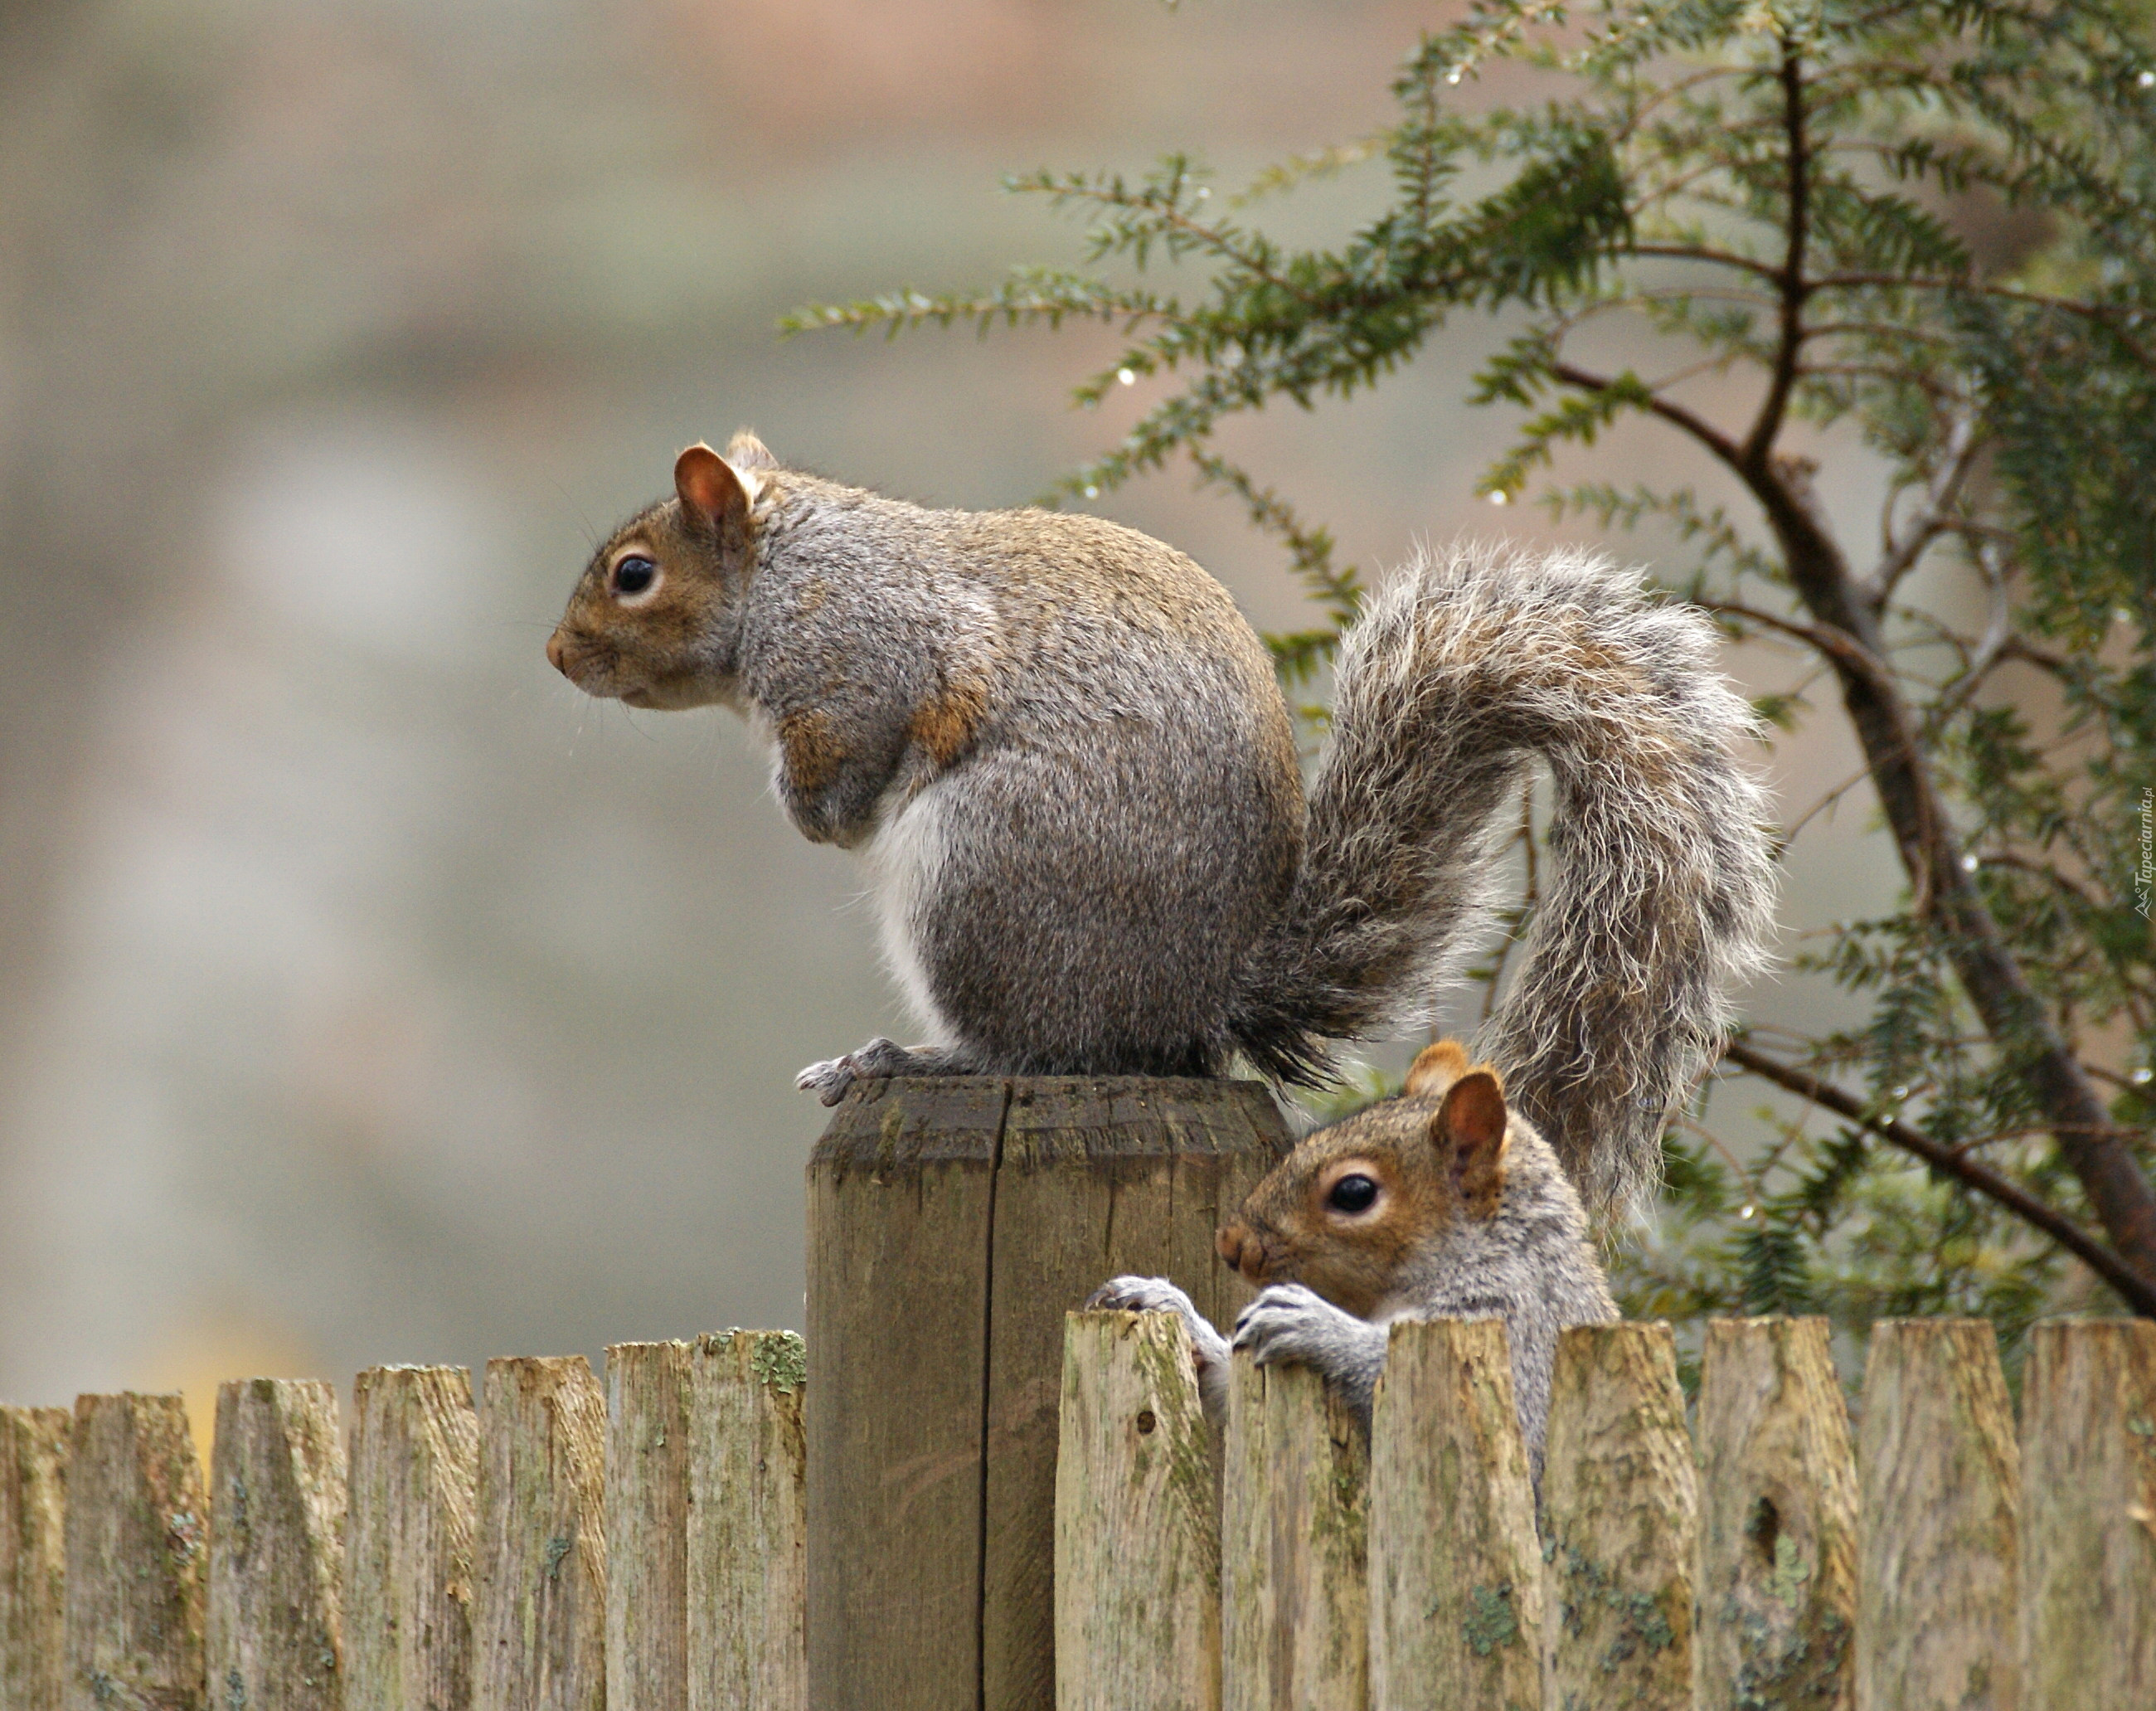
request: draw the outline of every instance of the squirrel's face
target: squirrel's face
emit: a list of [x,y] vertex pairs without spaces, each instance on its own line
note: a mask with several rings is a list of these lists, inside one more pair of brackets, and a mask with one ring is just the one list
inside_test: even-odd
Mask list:
[[1471,1069],[1457,1043],[1446,1040],[1425,1051],[1410,1072],[1406,1092],[1307,1137],[1258,1184],[1242,1209],[1219,1232],[1215,1243],[1223,1260],[1254,1283],[1300,1282],[1348,1312],[1367,1318],[1396,1286],[1411,1256],[1464,1221],[1493,1216],[1502,1192],[1508,1115],[1499,1077],[1486,1066]]
[[546,650],[549,662],[588,694],[644,708],[677,709],[730,701],[733,694],[732,614],[747,578],[752,557],[752,508],[761,476],[752,469],[737,469],[701,444],[683,452],[675,466],[676,494],[634,516],[593,554]]

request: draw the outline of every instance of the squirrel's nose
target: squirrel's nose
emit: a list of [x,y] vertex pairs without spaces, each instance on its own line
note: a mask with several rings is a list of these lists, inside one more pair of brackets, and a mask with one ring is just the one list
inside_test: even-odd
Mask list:
[[1264,1261],[1263,1246],[1254,1232],[1239,1220],[1222,1226],[1216,1236],[1216,1251],[1225,1263],[1255,1282],[1261,1281]]
[[551,636],[546,646],[545,652],[549,663],[565,676],[568,675],[560,634],[557,633]]

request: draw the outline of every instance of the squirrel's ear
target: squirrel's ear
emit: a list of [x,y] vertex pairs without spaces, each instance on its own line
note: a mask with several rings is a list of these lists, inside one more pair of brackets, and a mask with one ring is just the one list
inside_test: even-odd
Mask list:
[[776,458],[752,431],[745,429],[737,432],[730,441],[725,455],[726,461],[737,470],[777,470],[779,466]]
[[1464,1047],[1456,1040],[1445,1039],[1426,1047],[1417,1056],[1406,1076],[1404,1090],[1409,1095],[1423,1096],[1441,1093],[1466,1072],[1470,1064]]
[[753,475],[740,472],[705,444],[700,442],[685,450],[677,459],[674,472],[677,495],[685,511],[696,516],[709,527],[737,506],[745,511],[755,498],[757,482]]
[[1451,1085],[1430,1128],[1431,1142],[1443,1153],[1450,1152],[1453,1179],[1469,1215],[1487,1218],[1496,1210],[1502,1187],[1509,1113],[1497,1076],[1488,1069],[1477,1069],[1460,1077]]

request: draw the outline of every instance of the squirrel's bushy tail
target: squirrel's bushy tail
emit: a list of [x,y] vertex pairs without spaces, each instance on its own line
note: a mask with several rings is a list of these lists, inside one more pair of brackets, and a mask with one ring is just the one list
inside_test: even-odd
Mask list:
[[1332,738],[1312,787],[1305,861],[1288,907],[1246,963],[1230,1034],[1256,1066],[1282,1080],[1310,1081],[1325,1067],[1327,1040],[1363,1036],[1424,1014],[1486,922],[1502,844],[1518,826],[1522,786],[1537,757],[1548,766],[1555,790],[1546,866],[1526,954],[1476,1044],[1506,1074],[1510,1097],[1553,1144],[1590,1206],[1626,1205],[1656,1181],[1666,1115],[1717,1051],[1728,1021],[1726,987],[1762,964],[1772,919],[1771,854],[1762,793],[1731,752],[1757,727],[1751,710],[1720,674],[1711,626],[1687,608],[1649,603],[1636,577],[1594,554],[1560,551],[1536,557],[1466,545],[1424,553],[1371,599],[1339,653]]

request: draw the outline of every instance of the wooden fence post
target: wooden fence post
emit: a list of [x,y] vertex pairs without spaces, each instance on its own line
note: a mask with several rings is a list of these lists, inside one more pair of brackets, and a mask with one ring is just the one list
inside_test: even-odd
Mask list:
[[2014,1711],[2017,1703],[2018,1533],[2020,1470],[2013,1416],[1990,1322],[1977,1318],[1881,1321],[1871,1331],[1859,1439],[1860,1514],[1859,1605],[1855,1641],[1856,1711]]
[[2025,1674],[2022,1711],[2144,1711],[2156,1701],[2156,1322],[2121,1319],[2041,1323],[2031,1330],[2022,1397],[2023,1495],[2021,1640]]
[[1693,1457],[1668,1324],[1612,1323],[1575,1327],[1560,1333],[1553,1367],[1543,1484],[1549,1597],[1548,1702],[1552,1707],[1623,1706],[1628,1711],[1692,1711],[1692,1611],[1697,1508]]
[[1368,1446],[1363,1431],[1312,1369],[1290,1364],[1262,1368],[1239,1355],[1232,1365],[1222,1497],[1223,1711],[1364,1711],[1368,1703],[1369,1606],[1367,1576]]
[[206,1657],[213,1704],[239,1711],[342,1711],[341,1621],[346,1493],[345,1457],[333,1386],[323,1382],[259,1378],[225,1382],[220,1388],[212,1467]]
[[204,1705],[203,1595],[206,1517],[200,1472],[181,1396],[126,1394],[78,1397],[71,1435],[66,1522],[65,1655],[63,1711],[110,1711],[114,1705],[155,1706],[158,1711],[201,1711]]
[[690,1432],[690,1345],[679,1341],[611,1345],[607,1351],[608,1429],[604,1478],[605,1527],[608,1548],[605,1636],[606,1703],[609,1711],[686,1711],[690,1667],[687,1595]]
[[56,1711],[62,1698],[65,1570],[64,1534],[70,1417],[64,1410],[0,1406],[0,1711]]
[[809,1165],[808,1343],[819,1374],[807,1413],[810,1702],[896,1711],[1036,1711],[1054,1693],[1054,1472],[1065,1313],[1109,1276],[1127,1271],[1171,1276],[1219,1323],[1248,1294],[1214,1256],[1213,1231],[1288,1143],[1268,1092],[1257,1084],[1194,1080],[950,1077],[864,1083],[840,1104]]
[[690,1498],[687,1548],[688,1711],[807,1711],[805,1631],[807,1535],[803,1498],[806,1359],[803,1338],[790,1331],[736,1331],[699,1339],[690,1359],[693,1427],[688,1466]]
[[346,1711],[468,1711],[471,1703],[474,1559],[479,1436],[468,1372],[458,1367],[392,1366],[363,1370],[355,1380],[346,1561]]
[[1851,1703],[1851,1631],[1856,1612],[1856,1487],[1845,1404],[1831,1361],[1827,1323],[1821,1318],[1711,1320],[1707,1329],[1697,1433],[1701,1469],[1699,1554],[1695,1595],[1696,1684],[1698,1711],[1841,1711]]
[[1369,1700],[1382,1711],[1491,1711],[1543,1703],[1543,1571],[1527,1454],[1517,1423],[1506,1330],[1501,1320],[1396,1322],[1373,1411],[1368,1506]]
[[1111,1312],[1070,1313],[1060,1396],[1060,1452],[1055,1476],[1056,1711],[1219,1711],[1220,1695],[1219,1546],[1214,1465],[1185,1330],[1173,1314]]
[[487,1364],[478,1489],[478,1584],[474,1627],[474,1703],[480,1711],[604,1711],[607,1559],[603,1482],[606,1434],[605,1400],[583,1355],[565,1358],[495,1359]]

